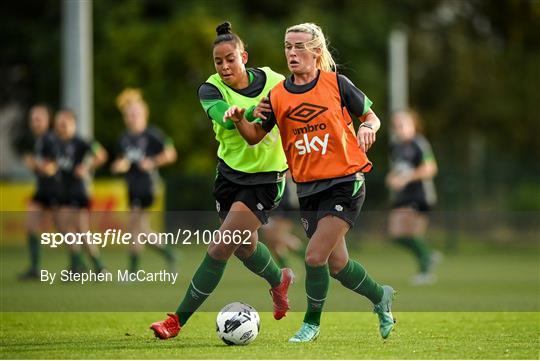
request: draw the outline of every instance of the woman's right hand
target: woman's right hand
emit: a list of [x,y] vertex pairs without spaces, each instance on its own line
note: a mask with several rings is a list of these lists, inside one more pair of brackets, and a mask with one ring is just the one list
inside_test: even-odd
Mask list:
[[409,180],[407,176],[403,175],[398,175],[392,172],[387,175],[386,179],[386,183],[389,188],[394,191],[399,191],[405,187],[409,182]]
[[36,167],[36,162],[33,156],[29,154],[25,154],[24,156],[23,154],[23,161],[26,167],[32,171],[36,170],[37,166]]
[[113,173],[124,173],[128,171],[131,165],[131,164],[126,158],[122,158],[117,160],[112,164],[111,169]]
[[264,113],[270,113],[272,110],[268,96],[261,99],[261,100],[255,108],[253,112],[253,117],[258,118],[265,120],[268,118],[264,115]]
[[50,177],[55,175],[57,173],[58,169],[57,165],[54,161],[44,160],[38,167],[40,172],[45,175]]
[[238,106],[234,105],[227,110],[224,114],[223,120],[226,121],[230,118],[234,123],[238,123],[239,122],[244,118],[244,114],[246,110],[245,108],[239,108]]

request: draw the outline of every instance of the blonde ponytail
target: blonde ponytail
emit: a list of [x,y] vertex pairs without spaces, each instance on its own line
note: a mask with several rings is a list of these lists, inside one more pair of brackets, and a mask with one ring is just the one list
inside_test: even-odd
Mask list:
[[137,102],[141,104],[145,110],[146,114],[148,114],[148,106],[143,98],[141,90],[136,88],[126,88],[116,97],[116,104],[119,110],[123,112],[125,107],[129,104],[133,102]]
[[293,32],[297,32],[311,34],[312,39],[305,44],[307,50],[315,54],[314,49],[319,48],[321,49],[321,53],[319,57],[317,57],[316,68],[325,71],[336,71],[337,65],[332,56],[328,48],[329,43],[327,43],[325,36],[320,27],[313,23],[303,23],[287,28],[286,33]]

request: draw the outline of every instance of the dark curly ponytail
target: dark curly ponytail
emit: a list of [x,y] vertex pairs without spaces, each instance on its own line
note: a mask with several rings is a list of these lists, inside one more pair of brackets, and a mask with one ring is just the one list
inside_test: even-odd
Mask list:
[[245,44],[239,36],[232,32],[232,30],[230,22],[224,22],[216,27],[217,36],[213,43],[214,46],[226,42],[232,42],[239,47],[240,51],[245,51]]

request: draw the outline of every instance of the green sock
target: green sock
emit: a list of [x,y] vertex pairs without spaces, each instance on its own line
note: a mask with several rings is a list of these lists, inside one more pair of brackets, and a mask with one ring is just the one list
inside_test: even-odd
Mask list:
[[329,286],[329,270],[327,265],[313,267],[306,264],[306,278],[305,285],[307,297],[307,309],[303,322],[319,326],[323,307]]
[[179,323],[183,326],[191,316],[214,290],[218,284],[224,272],[227,262],[214,259],[209,255],[207,253],[206,255],[193,277],[186,293],[176,312],[179,318]]
[[426,272],[428,271],[430,255],[431,252],[423,240],[419,238],[411,237],[400,237],[395,240],[395,242],[407,248],[412,251],[415,255],[417,259],[419,267],[420,272]]
[[99,256],[91,256],[92,261],[94,265],[94,268],[96,272],[101,272],[104,268],[103,262]]
[[349,259],[349,260],[345,267],[338,273],[332,277],[340,281],[343,286],[357,293],[366,297],[375,304],[377,304],[382,300],[383,292],[383,288],[375,281],[371,277],[359,262]]
[[137,272],[137,271],[139,268],[139,254],[137,253],[130,253],[129,260],[129,269],[131,273]]
[[76,270],[77,264],[77,260],[76,253],[72,252],[70,254],[70,270]]
[[33,272],[38,272],[40,268],[40,244],[38,236],[34,233],[28,233],[28,243],[30,255],[30,263],[31,261],[30,270]]
[[159,253],[168,261],[173,261],[174,259],[174,255],[171,248],[166,245],[161,246],[151,247],[154,249]]
[[289,267],[289,263],[286,257],[284,256],[275,255],[274,257],[277,264],[279,268],[287,268]]
[[261,242],[257,242],[257,246],[253,254],[244,260],[242,260],[243,263],[249,270],[267,280],[271,287],[275,287],[281,283],[281,271],[280,269],[272,257],[267,247]]
[[82,252],[80,251],[73,251],[70,256],[71,262],[71,269],[77,272],[83,271],[86,267],[86,265],[83,259]]

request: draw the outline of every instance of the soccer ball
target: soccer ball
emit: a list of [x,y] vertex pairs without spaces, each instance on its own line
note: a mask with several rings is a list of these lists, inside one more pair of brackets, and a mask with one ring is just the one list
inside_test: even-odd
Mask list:
[[252,342],[258,335],[260,328],[260,318],[258,312],[251,306],[245,303],[239,302],[235,302],[227,305],[219,312],[216,322],[217,335],[226,345],[246,345]]

